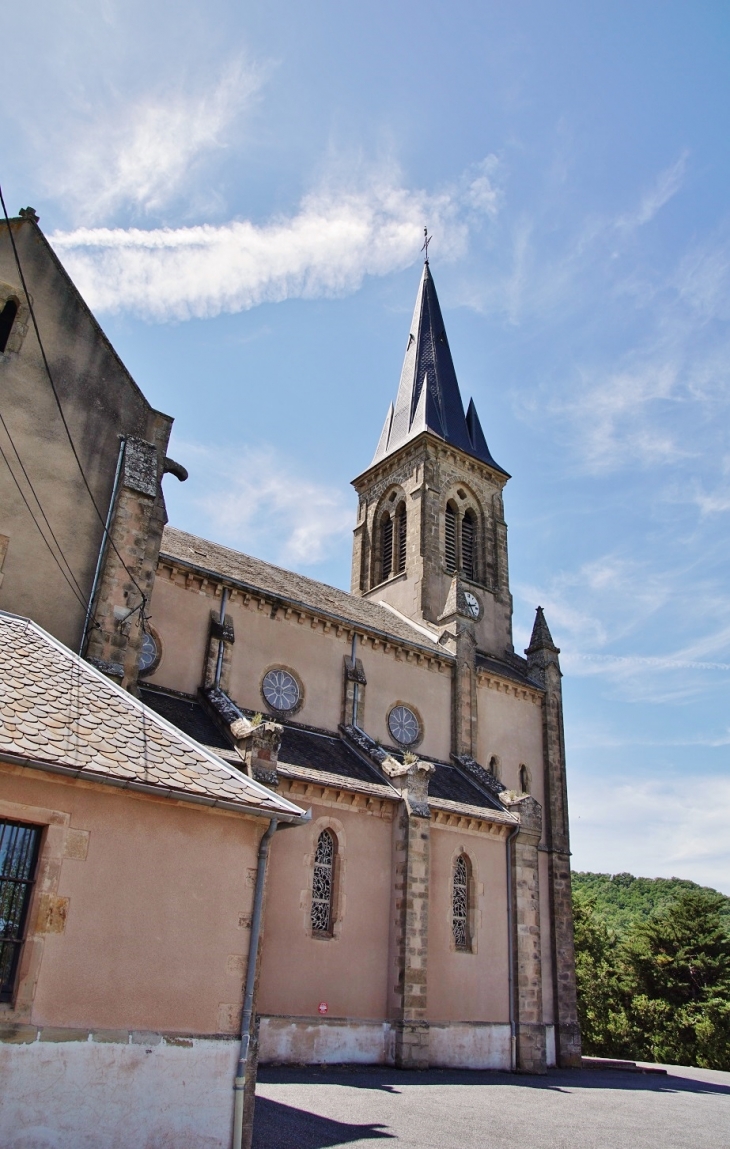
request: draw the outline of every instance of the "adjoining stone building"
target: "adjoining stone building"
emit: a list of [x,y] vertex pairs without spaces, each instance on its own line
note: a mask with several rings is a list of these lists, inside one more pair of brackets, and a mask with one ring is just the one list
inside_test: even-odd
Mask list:
[[[506,1068],[535,1072],[579,1062],[570,889],[569,841],[559,653],[539,608],[526,658],[514,653],[503,490],[509,476],[491,456],[473,403],[464,411],[430,267],[424,265],[396,402],[390,409],[372,462],[353,483],[358,496],[350,594],[164,525],[163,477],[166,443],[149,425],[127,432],[136,461],[115,487],[112,449],[106,453],[102,507],[118,545],[101,554],[87,653],[152,708],[229,763],[313,814],[310,823],[273,842],[259,991],[260,1057],[274,1062],[360,1062]],[[35,221],[14,224],[42,280],[35,290],[42,299],[44,258],[62,275],[54,255],[38,256],[45,243]],[[0,243],[0,276],[16,291],[5,247]],[[11,579],[0,590],[0,608],[17,609]],[[47,326],[64,325],[50,290]],[[136,555],[144,604],[127,576]],[[0,513],[0,531],[12,540],[17,524]],[[27,386],[28,373],[19,360],[11,372]],[[77,298],[66,277],[61,290]],[[87,313],[87,329],[101,335]]]

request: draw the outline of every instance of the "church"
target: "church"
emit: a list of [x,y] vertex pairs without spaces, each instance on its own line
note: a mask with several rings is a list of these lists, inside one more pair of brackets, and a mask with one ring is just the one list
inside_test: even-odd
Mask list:
[[[38,460],[35,486],[52,520],[59,553],[52,564],[5,472],[0,469],[0,609],[33,619],[200,747],[310,818],[273,839],[269,858],[253,1040],[261,1063],[385,1063],[406,1068],[434,1066],[544,1072],[547,1067],[580,1065],[574,966],[568,811],[559,652],[540,607],[525,656],[514,651],[503,491],[510,476],[491,454],[473,399],[465,411],[429,261],[423,266],[398,386],[370,462],[352,482],[357,496],[349,593],[175,528],[166,522],[163,476],[186,479],[185,468],[166,455],[172,419],[152,409],[116,355],[40,230],[31,208],[11,223],[58,393],[54,407],[9,244],[0,242],[0,366],[5,408],[21,453]],[[222,1038],[237,1031],[241,1019],[232,1008],[210,1023]],[[93,495],[94,515],[80,486],[79,470]]]

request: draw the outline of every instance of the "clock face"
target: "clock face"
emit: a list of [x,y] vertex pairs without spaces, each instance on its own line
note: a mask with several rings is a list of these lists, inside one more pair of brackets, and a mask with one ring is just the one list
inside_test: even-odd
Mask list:
[[479,617],[480,611],[480,605],[478,599],[471,592],[465,591],[464,595],[466,610],[469,616],[475,619]]

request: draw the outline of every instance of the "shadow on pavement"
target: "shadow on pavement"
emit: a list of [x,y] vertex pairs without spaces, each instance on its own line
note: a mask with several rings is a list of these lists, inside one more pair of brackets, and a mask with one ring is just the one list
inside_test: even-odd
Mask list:
[[[500,1086],[568,1092],[576,1088],[583,1089],[730,1095],[730,1085],[680,1076],[676,1070],[668,1075],[607,1070],[551,1070],[544,1076],[508,1073],[495,1071],[441,1070],[435,1069],[415,1071],[401,1070],[378,1066],[276,1067],[260,1066],[258,1076],[260,1084],[298,1084],[307,1085],[330,1084],[396,1093],[404,1086],[464,1085],[477,1086]],[[358,1134],[357,1136],[390,1136],[382,1133]],[[339,1142],[321,1141],[310,1144],[331,1145]],[[258,1098],[256,1112],[258,1118],[259,1108],[264,1099]]]
[[359,1141],[392,1139],[395,1135],[386,1131],[384,1126],[376,1124],[359,1125],[339,1122],[259,1096],[256,1100],[253,1139],[253,1149],[321,1149],[331,1146],[339,1146]]

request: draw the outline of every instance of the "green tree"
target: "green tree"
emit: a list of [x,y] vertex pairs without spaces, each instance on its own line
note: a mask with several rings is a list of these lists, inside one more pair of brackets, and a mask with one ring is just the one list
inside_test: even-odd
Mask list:
[[576,891],[573,898],[577,988],[579,1019],[584,1053],[597,1056],[630,1056],[631,1038],[624,1002],[624,994],[620,976],[619,945],[615,932],[610,930],[596,908],[596,897]]

